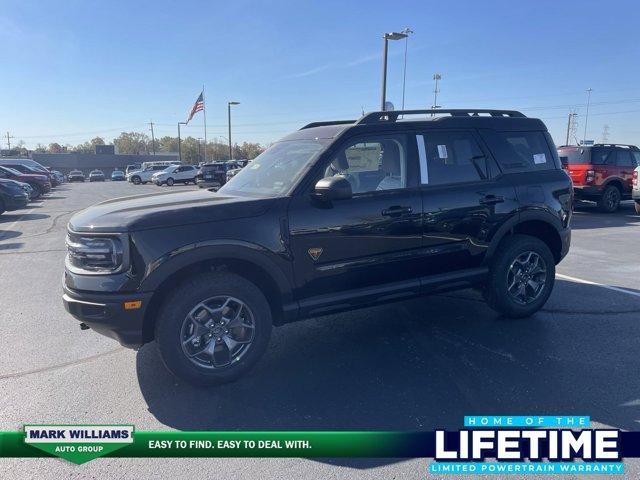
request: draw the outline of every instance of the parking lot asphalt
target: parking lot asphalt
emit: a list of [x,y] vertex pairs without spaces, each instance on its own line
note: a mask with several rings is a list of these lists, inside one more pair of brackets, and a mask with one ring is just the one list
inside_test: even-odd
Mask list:
[[[26,210],[0,215],[0,327],[3,341],[0,356],[0,430],[16,430],[26,423],[128,423],[140,430],[426,430],[461,427],[464,414],[535,414],[590,415],[593,424],[632,430],[640,429],[640,358],[638,351],[640,332],[640,265],[637,252],[640,220],[628,203],[616,214],[602,215],[589,206],[579,206],[574,216],[571,253],[559,266],[556,287],[545,308],[529,320],[507,321],[489,309],[474,291],[461,291],[304,321],[275,329],[269,349],[256,368],[240,381],[214,389],[199,389],[181,383],[166,372],[152,343],[135,352],[91,331],[82,331],[60,303],[66,223],[74,212],[105,199],[134,194],[166,191],[169,187],[106,182],[98,184],[65,184]],[[160,474],[166,478],[192,478],[206,473],[209,478],[426,478],[426,459],[98,459],[79,467],[54,459],[1,459],[0,474],[3,478],[150,478]],[[627,462],[627,477],[640,478],[639,462]]]

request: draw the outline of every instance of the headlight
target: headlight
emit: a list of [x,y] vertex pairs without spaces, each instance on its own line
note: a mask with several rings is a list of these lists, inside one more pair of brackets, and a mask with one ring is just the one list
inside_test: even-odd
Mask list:
[[67,266],[69,270],[75,273],[86,274],[106,274],[117,273],[125,269],[128,250],[127,238],[123,235],[108,235],[84,234],[72,232],[68,232],[66,241],[67,247]]

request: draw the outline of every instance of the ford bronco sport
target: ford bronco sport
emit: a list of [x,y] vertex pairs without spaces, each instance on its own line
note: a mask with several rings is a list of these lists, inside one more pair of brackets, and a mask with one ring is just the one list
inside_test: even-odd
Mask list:
[[633,171],[640,163],[640,149],[632,145],[610,144],[596,144],[592,146],[562,146],[558,148],[558,154],[564,169],[568,172],[573,182],[576,198],[582,200],[593,201],[597,203],[599,210],[608,213],[618,210],[621,200],[631,199]]
[[194,384],[211,385],[234,380],[249,370],[266,350],[272,327],[304,318],[472,286],[481,289],[489,306],[509,318],[528,317],[545,305],[554,285],[555,266],[569,251],[573,191],[571,181],[560,165],[555,146],[543,123],[513,111],[477,110],[417,110],[368,113],[358,120],[312,123],[273,144],[218,191],[203,190],[108,200],[75,214],[69,223],[63,301],[67,310],[87,327],[134,348],[155,339],[166,367],[177,376]]

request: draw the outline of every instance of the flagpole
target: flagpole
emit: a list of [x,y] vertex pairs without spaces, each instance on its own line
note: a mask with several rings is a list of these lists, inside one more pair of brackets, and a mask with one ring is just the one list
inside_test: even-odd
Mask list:
[[203,98],[203,112],[204,134],[204,161],[206,164],[207,158],[207,140],[206,119],[206,104],[204,90],[204,83],[203,86],[202,92]]

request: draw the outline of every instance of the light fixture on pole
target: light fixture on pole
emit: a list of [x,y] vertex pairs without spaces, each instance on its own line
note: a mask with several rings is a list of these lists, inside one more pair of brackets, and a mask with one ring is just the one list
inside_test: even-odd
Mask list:
[[387,72],[388,40],[400,40],[407,37],[409,35],[407,33],[397,32],[390,32],[383,35],[384,42],[383,49],[382,82],[381,109],[381,111],[386,111],[386,94]]
[[239,105],[240,103],[241,102],[233,101],[229,101],[228,104],[228,136],[229,156],[229,160],[233,160],[232,142],[231,137],[232,139],[231,128],[231,106],[234,105]]
[[181,151],[181,134],[180,125],[185,125],[188,123],[186,122],[178,122],[178,151],[179,161],[182,162]]

